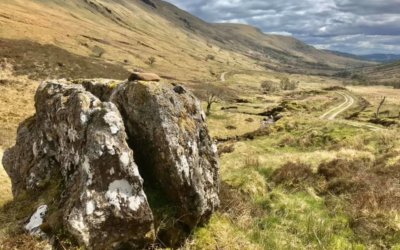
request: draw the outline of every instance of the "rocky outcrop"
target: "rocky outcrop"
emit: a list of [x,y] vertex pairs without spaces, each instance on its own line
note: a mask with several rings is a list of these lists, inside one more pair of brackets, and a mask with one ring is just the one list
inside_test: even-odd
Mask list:
[[[49,210],[48,218],[58,215],[62,221],[52,220],[62,224],[64,228],[83,244],[92,249],[110,249],[122,244],[128,244],[135,248],[141,248],[154,241],[153,216],[142,187],[142,179],[133,158],[133,154],[126,142],[126,135],[123,122],[119,112],[114,104],[107,102],[101,102],[98,98],[86,91],[82,86],[48,82],[40,85],[35,98],[36,116],[23,123],[18,130],[17,144],[4,153],[3,164],[12,180],[14,196],[27,191],[34,194],[47,188],[50,182],[59,176],[58,182],[62,182],[63,190],[60,190],[61,195],[53,198],[57,201],[53,204],[48,204]],[[61,225],[47,225],[56,229]]]
[[[174,246],[182,235],[188,235],[195,226],[207,222],[211,215],[219,205],[218,192],[219,186],[218,163],[216,148],[209,137],[204,114],[197,99],[182,86],[174,86],[159,82],[150,81],[127,81],[118,85],[111,81],[79,81],[82,85],[65,82],[45,82],[39,88],[35,96],[36,115],[20,125],[16,145],[4,153],[3,164],[12,180],[14,196],[18,196],[27,192],[36,195],[44,192],[54,182],[61,183],[59,192],[51,192],[53,204],[40,204],[46,207],[47,214],[40,213],[40,218],[46,226],[51,228],[62,227],[88,248],[95,249],[112,249],[123,246],[135,249],[139,249],[155,242],[155,235],[161,233],[157,221],[159,211],[164,211],[155,204],[160,200],[165,200],[177,210],[173,213],[163,214],[161,218],[172,217],[175,233],[163,232],[162,243]],[[36,222],[32,230],[41,232]]]

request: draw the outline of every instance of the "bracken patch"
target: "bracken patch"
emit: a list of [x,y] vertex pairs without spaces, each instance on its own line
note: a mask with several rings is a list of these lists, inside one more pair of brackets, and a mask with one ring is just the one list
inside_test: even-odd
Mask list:
[[283,185],[292,188],[299,188],[304,186],[304,185],[312,183],[316,178],[315,174],[312,171],[311,166],[302,163],[288,162],[283,166],[279,169],[275,170],[270,179],[275,183],[279,185]]
[[326,181],[325,189],[322,193],[333,199],[333,195],[345,198],[345,209],[351,218],[351,226],[354,231],[360,240],[364,242],[381,242],[381,247],[388,248],[400,240],[400,229],[391,222],[400,213],[400,186],[399,182],[400,170],[400,165],[395,165],[387,168],[382,160],[385,160],[381,158],[373,162],[358,160],[348,161],[350,160],[337,159],[330,162],[321,164],[318,170],[318,174],[323,176]]

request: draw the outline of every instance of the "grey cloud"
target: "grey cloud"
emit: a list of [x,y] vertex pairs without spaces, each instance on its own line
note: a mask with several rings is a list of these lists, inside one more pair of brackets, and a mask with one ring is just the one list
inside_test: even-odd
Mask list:
[[343,0],[334,0],[338,10],[345,12],[357,13],[362,15],[369,14],[380,14],[385,13],[400,14],[400,0]]
[[289,34],[315,46],[329,48],[351,53],[400,53],[400,0],[284,0],[194,0],[170,0],[170,2],[200,17],[209,22],[240,22],[255,26],[266,32]]

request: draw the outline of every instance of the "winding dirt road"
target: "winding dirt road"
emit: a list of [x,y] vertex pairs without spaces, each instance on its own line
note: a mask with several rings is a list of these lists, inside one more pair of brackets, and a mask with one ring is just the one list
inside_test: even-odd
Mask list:
[[343,120],[337,120],[336,117],[350,108],[356,103],[355,99],[349,94],[345,92],[336,92],[344,98],[344,102],[339,105],[331,109],[319,117],[322,119],[339,122],[344,123],[348,125],[360,128],[365,128],[370,129],[376,131],[381,130],[384,128],[369,124],[355,121]]
[[347,110],[353,106],[355,102],[355,99],[350,95],[344,92],[336,92],[344,98],[344,102],[342,103],[338,106],[330,110],[321,116],[319,117],[322,119],[333,120],[339,115]]

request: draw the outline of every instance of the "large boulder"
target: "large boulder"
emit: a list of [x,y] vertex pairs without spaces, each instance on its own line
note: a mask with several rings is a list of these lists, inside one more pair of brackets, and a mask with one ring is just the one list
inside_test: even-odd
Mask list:
[[120,85],[111,97],[111,101],[116,103],[124,119],[129,139],[129,143],[135,152],[135,157],[141,170],[150,181],[158,183],[168,198],[176,203],[178,211],[176,215],[177,223],[181,223],[189,231],[194,227],[207,221],[219,205],[218,191],[219,187],[219,174],[217,149],[210,138],[205,121],[205,115],[201,108],[200,102],[188,91],[181,86],[173,86],[158,82],[133,81]]
[[[123,247],[130,249],[140,249],[156,242],[156,237],[164,245],[175,247],[197,226],[206,223],[219,205],[219,172],[217,150],[209,135],[201,105],[191,92],[180,86],[151,81],[127,81],[120,83],[98,79],[69,82],[52,81],[41,84],[35,96],[36,115],[22,123],[19,128],[16,145],[4,153],[3,164],[12,180],[14,196],[50,194],[51,203],[38,204],[24,229],[36,235],[50,234],[61,227],[89,249],[112,249]],[[51,190],[54,182],[59,190]],[[165,227],[165,221],[171,221],[170,225]]]
[[27,120],[19,127],[16,145],[4,153],[3,164],[12,181],[14,196],[27,192],[33,195],[42,192],[54,181],[62,183],[60,192],[54,192],[54,196],[47,200],[57,200],[52,204],[48,204],[47,227],[57,228],[61,226],[90,249],[109,249],[124,245],[128,245],[134,248],[141,248],[154,241],[153,216],[142,187],[142,179],[133,158],[133,151],[127,146],[124,124],[119,112],[113,103],[102,102],[79,85],[68,85],[56,82],[47,82],[40,85],[35,98],[36,116]]

